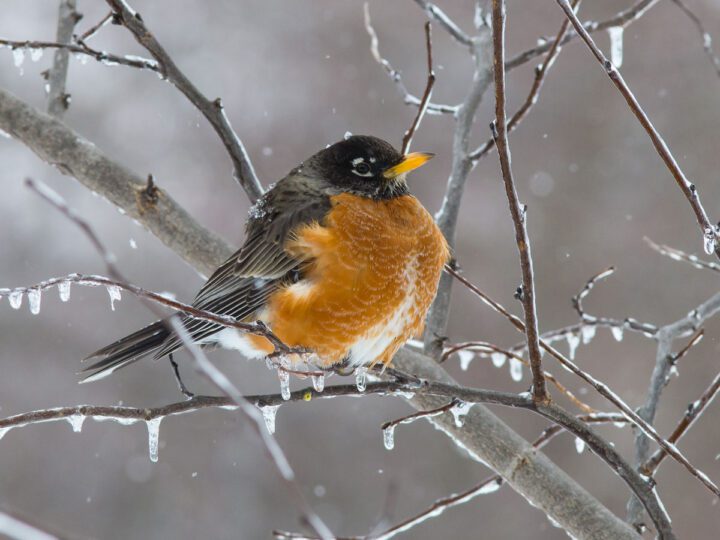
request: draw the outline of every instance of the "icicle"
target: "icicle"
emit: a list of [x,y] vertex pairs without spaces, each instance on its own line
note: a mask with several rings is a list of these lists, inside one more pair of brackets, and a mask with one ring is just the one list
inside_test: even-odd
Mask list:
[[582,454],[585,449],[586,444],[584,440],[576,436],[575,441],[575,447],[578,454]]
[[281,405],[275,405],[273,406],[269,405],[259,407],[262,413],[265,423],[267,429],[270,434],[275,434],[275,426],[276,414]]
[[502,485],[502,481],[495,480],[495,481],[489,483],[482,487],[478,492],[480,494],[488,494],[496,492]]
[[22,65],[24,61],[25,57],[25,50],[22,48],[16,48],[12,50],[14,65],[22,70]]
[[494,366],[498,368],[502,367],[505,363],[507,358],[506,355],[498,352],[493,352],[491,355],[491,360]]
[[32,62],[37,62],[42,58],[43,54],[43,49],[41,48],[31,48],[30,51],[30,57]]
[[363,366],[355,368],[355,373],[356,385],[359,392],[364,392],[366,388],[366,382],[367,368]]
[[81,414],[74,414],[66,418],[72,427],[74,433],[78,433],[82,431],[82,426],[86,417]]
[[36,315],[40,313],[41,299],[41,293],[40,289],[35,288],[28,291],[28,301],[30,310],[33,315]]
[[450,409],[451,414],[452,413],[456,427],[462,427],[464,424],[464,419],[472,407],[473,403],[461,402],[456,405]]
[[704,232],[704,250],[706,254],[711,255],[715,252],[716,235],[715,231],[711,228],[707,228]]
[[615,340],[619,342],[623,340],[624,331],[624,327],[622,326],[612,326],[611,329],[612,334],[615,339]]
[[582,334],[582,344],[586,344],[590,343],[595,336],[597,327],[594,325],[584,325],[581,330]]
[[510,358],[509,363],[510,373],[512,380],[518,382],[522,380],[523,376],[523,368],[522,370],[523,365],[520,361],[515,358]]
[[132,238],[129,239],[129,244],[132,249],[137,249],[137,245],[136,241]]
[[11,430],[13,426],[7,426],[9,427],[4,427],[0,428],[0,441],[5,435],[5,434]]
[[623,38],[624,28],[621,26],[609,27],[608,32],[610,39],[610,55],[612,64],[617,68],[621,68],[623,61]]
[[110,298],[111,306],[111,310],[115,312],[115,307],[114,305],[115,301],[121,301],[121,291],[120,287],[113,285],[108,285],[106,288]]
[[282,368],[278,368],[277,372],[280,381],[281,389],[281,395],[284,400],[289,400],[291,396],[290,387],[290,376],[289,372]]
[[321,373],[320,375],[311,375],[312,384],[315,391],[319,393],[323,392],[325,384],[325,375]]
[[22,303],[23,297],[23,291],[19,290],[13,290],[9,296],[9,302],[11,307],[16,310],[20,308]]
[[394,433],[396,425],[394,424],[383,429],[383,439],[384,447],[388,450],[392,450],[394,447]]
[[66,302],[70,299],[71,289],[71,281],[65,281],[58,284],[58,290],[60,299],[62,302]]
[[569,332],[566,336],[569,352],[569,358],[573,361],[575,358],[576,350],[580,343],[580,336]]
[[471,351],[467,350],[458,351],[459,364],[462,371],[467,371],[469,365],[474,358],[475,357],[475,353]]
[[147,420],[146,422],[148,433],[148,439],[149,457],[152,462],[158,462],[158,456],[159,430],[162,417]]

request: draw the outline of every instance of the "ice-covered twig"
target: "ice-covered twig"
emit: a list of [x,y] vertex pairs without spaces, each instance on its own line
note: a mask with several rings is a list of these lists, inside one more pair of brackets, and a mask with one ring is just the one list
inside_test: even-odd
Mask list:
[[61,536],[54,532],[50,532],[33,523],[29,522],[26,518],[14,514],[4,509],[0,511],[0,536],[11,539],[24,540],[63,540],[64,536]]
[[699,16],[694,13],[682,0],[672,0],[691,21],[695,26],[701,38],[703,49],[711,62],[718,76],[720,76],[720,57],[714,52],[712,44],[712,36],[706,29]]
[[618,69],[608,60],[582,25],[567,0],[556,0],[594,56],[604,69],[610,79],[623,96],[632,112],[648,135],[658,154],[661,158],[693,210],[702,235],[705,251],[709,254],[714,253],[720,259],[720,231],[717,226],[710,221],[700,199],[696,185],[690,182],[678,164],[664,140],[651,121],[624,80]]
[[[542,63],[535,68],[535,76],[529,93],[521,107],[516,111],[508,122],[507,127],[508,133],[511,133],[522,121],[527,115],[532,107],[537,103],[544,81],[549,70],[552,66],[557,58],[562,48],[561,43],[567,32],[569,25],[569,21],[565,18],[552,44],[546,57]],[[490,137],[486,142],[474,151],[470,153],[470,160],[477,161],[486,155],[494,148],[495,144],[494,138]],[[574,0],[573,8],[576,9],[581,0]]]
[[[66,87],[69,53],[66,48],[57,48],[54,55],[53,64],[48,73],[47,79],[48,85],[48,114],[61,119],[69,104],[69,96],[66,92]],[[76,0],[60,0],[59,7],[56,40],[59,44],[69,44],[72,39],[73,29],[82,16],[76,10]]]
[[430,22],[426,22],[424,27],[425,31],[428,75],[425,89],[419,105],[417,113],[410,128],[406,131],[403,137],[401,151],[403,155],[408,153],[412,142],[412,139],[422,120],[428,107],[436,77],[433,68],[432,43],[432,39],[431,26]]
[[82,34],[80,36],[76,37],[76,41],[81,44],[85,44],[85,42],[91,38],[102,28],[107,24],[112,21],[113,17],[113,13],[109,11],[102,19],[92,26]]
[[[589,374],[581,369],[544,340],[539,339],[540,346],[570,371],[582,379],[625,414],[626,418],[643,433],[652,439],[676,461],[682,465],[715,495],[720,496],[720,489],[711,481],[707,475],[693,466],[679,450],[662,438],[652,426],[640,416],[604,383]],[[504,316],[521,332],[525,333],[525,326],[522,320],[509,312],[461,275],[447,265],[445,270],[459,281],[494,310]],[[720,293],[713,298],[713,305],[716,309],[720,309]]]
[[249,199],[253,202],[262,195],[263,189],[256,175],[249,157],[242,142],[231,126],[220,99],[208,100],[177,66],[170,56],[145,25],[142,17],[123,0],[106,0],[110,6],[117,20],[131,32],[140,45],[144,47],[159,64],[159,72],[181,92],[185,95],[210,123],[223,143],[233,163],[235,177],[245,191]]
[[706,269],[720,273],[720,264],[714,262],[704,261],[697,256],[671,247],[666,245],[661,245],[657,244],[650,239],[646,237],[644,239],[651,248],[659,253],[672,259],[678,261],[686,262],[698,269]]
[[572,304],[579,316],[581,320],[594,319],[594,317],[588,316],[585,312],[582,306],[582,302],[588,295],[598,281],[603,280],[610,276],[615,272],[615,268],[612,266],[596,274],[589,279],[588,280],[578,294],[572,297]]
[[415,3],[419,6],[426,12],[428,17],[434,20],[454,38],[460,44],[472,49],[473,42],[472,38],[462,31],[458,25],[446,14],[439,7],[432,3],[425,0],[415,0]]
[[[371,54],[376,62],[384,69],[390,78],[395,84],[398,91],[403,98],[405,104],[421,107],[422,100],[409,92],[403,81],[400,72],[395,69],[386,58],[382,57],[379,51],[379,40],[371,20],[367,1],[364,5],[364,22],[365,28],[371,40],[370,48]],[[429,97],[426,105],[427,111],[432,114],[454,114],[459,110],[457,106],[438,104],[430,102]]]
[[532,396],[536,401],[544,402],[550,399],[545,386],[539,342],[533,266],[530,241],[527,231],[527,207],[520,204],[512,172],[510,147],[507,137],[507,124],[505,106],[506,97],[505,86],[505,0],[493,0],[492,9],[493,44],[494,53],[495,109],[495,120],[493,124],[493,134],[498,152],[510,212],[514,227],[522,274],[522,291],[521,298],[525,319],[525,331],[527,339],[530,365],[533,378]]

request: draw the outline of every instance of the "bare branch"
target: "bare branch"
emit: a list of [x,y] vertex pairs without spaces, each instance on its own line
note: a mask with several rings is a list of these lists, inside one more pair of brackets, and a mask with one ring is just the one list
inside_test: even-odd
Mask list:
[[681,0],[672,0],[691,21],[695,25],[702,40],[703,49],[706,53],[714,68],[718,76],[720,76],[720,57],[714,53],[712,45],[712,37],[710,34],[705,28],[699,16],[698,16]]
[[425,0],[415,0],[415,3],[419,6],[426,12],[428,17],[439,23],[441,27],[447,31],[457,42],[471,49],[473,46],[472,39],[460,29],[458,25],[453,21],[438,7],[434,4]]
[[203,114],[210,123],[225,146],[233,163],[235,176],[253,203],[262,195],[263,191],[248,155],[243,144],[232,128],[219,98],[212,101],[204,96],[177,66],[169,55],[145,25],[140,15],[136,12],[123,0],[106,0],[112,9],[118,21],[130,31],[141,46],[147,49],[160,66],[160,73],[189,99],[192,104]]
[[605,70],[607,75],[625,99],[630,109],[647,133],[651,140],[657,152],[674,178],[676,182],[692,208],[704,239],[705,251],[709,254],[715,253],[720,259],[720,232],[716,226],[711,223],[700,200],[699,194],[696,186],[689,181],[673,156],[669,148],[644,111],[616,67],[608,60],[582,25],[567,0],[556,0],[559,5],[571,22],[580,36],[587,45],[595,57]]
[[78,43],[83,44],[92,37],[102,28],[107,24],[112,21],[113,17],[113,13],[109,11],[109,13],[102,18],[102,19],[92,26],[76,39]]
[[586,314],[582,306],[582,302],[586,296],[587,296],[598,281],[605,279],[610,276],[615,272],[615,268],[612,266],[602,271],[591,277],[586,283],[581,291],[572,298],[572,303],[581,320],[585,320],[587,318],[593,318]]
[[[55,52],[53,63],[47,78],[49,87],[48,100],[48,114],[61,119],[69,104],[69,96],[66,92],[66,84],[69,54],[67,49],[59,48]],[[76,10],[76,0],[60,0],[56,40],[60,44],[70,44],[72,37],[73,29],[82,16]]]
[[401,152],[404,155],[408,153],[414,135],[420,124],[429,104],[432,91],[436,78],[433,69],[432,44],[431,25],[429,21],[425,23],[426,46],[427,56],[428,74],[426,86],[416,115],[410,128],[405,133],[403,137]]
[[550,399],[546,389],[542,368],[541,356],[538,338],[538,328],[531,247],[526,225],[527,207],[521,207],[512,174],[510,149],[507,134],[505,103],[505,70],[504,66],[505,50],[505,0],[493,0],[492,23],[493,28],[495,97],[496,103],[496,119],[493,125],[493,135],[498,151],[506,193],[515,230],[516,241],[519,253],[522,273],[522,289],[521,300],[525,316],[525,330],[527,338],[530,362],[533,378],[533,397],[536,401],[545,402]]

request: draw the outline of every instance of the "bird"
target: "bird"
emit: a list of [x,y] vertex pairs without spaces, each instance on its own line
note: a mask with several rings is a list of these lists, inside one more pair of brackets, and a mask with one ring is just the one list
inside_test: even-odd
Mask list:
[[[285,345],[311,351],[316,365],[323,369],[368,367],[380,363],[387,367],[395,353],[408,339],[422,332],[427,311],[435,298],[441,274],[450,253],[447,241],[428,210],[408,191],[407,174],[426,163],[435,154],[416,152],[403,155],[389,143],[374,136],[352,135],[320,150],[267,190],[249,211],[243,246],[216,270],[198,292],[191,306],[247,322],[262,321]],[[162,319],[89,355],[85,360],[93,362],[83,370],[84,382],[100,379],[149,355],[158,360],[184,346]],[[236,350],[249,358],[265,358],[276,350],[268,338],[179,314],[190,338],[201,346]]]

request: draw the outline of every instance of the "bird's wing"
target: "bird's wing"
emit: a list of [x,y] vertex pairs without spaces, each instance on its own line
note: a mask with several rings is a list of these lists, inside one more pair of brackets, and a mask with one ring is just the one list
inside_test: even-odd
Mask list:
[[[239,320],[250,318],[262,309],[270,295],[280,287],[301,277],[304,263],[308,263],[285,250],[286,246],[299,226],[322,221],[330,208],[330,201],[327,196],[307,190],[307,186],[297,177],[288,177],[279,183],[261,199],[251,211],[246,227],[246,240],[242,247],[217,269],[198,293],[193,303],[194,307],[220,314],[232,316]],[[222,329],[221,326],[201,320],[187,318],[184,323],[193,341],[198,341]],[[178,340],[173,334],[154,357],[159,358],[181,346]]]

